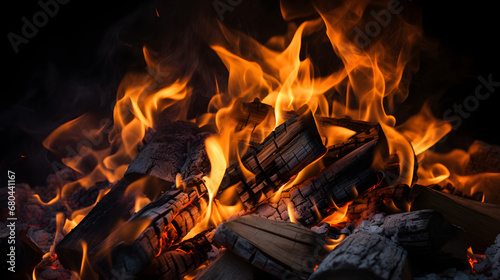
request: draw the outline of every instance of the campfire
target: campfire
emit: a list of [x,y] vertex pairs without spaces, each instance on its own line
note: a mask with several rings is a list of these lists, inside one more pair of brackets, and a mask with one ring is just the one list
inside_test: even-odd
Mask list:
[[[188,57],[183,49],[143,46],[141,50],[146,70],[126,73],[118,88],[112,118],[100,119],[89,112],[58,127],[42,142],[45,148],[60,159],[46,186],[32,187],[18,182],[15,193],[19,245],[26,253],[26,275],[34,279],[424,279],[500,279],[500,197],[497,191],[500,180],[500,147],[476,140],[467,151],[457,149],[445,154],[436,152],[434,146],[452,130],[453,119],[442,120],[433,115],[430,99],[412,116],[402,121],[395,118],[394,110],[408,99],[412,77],[418,70],[418,53],[432,45],[424,36],[419,21],[411,19],[399,0],[385,1],[316,1],[300,4],[295,1],[281,1],[281,16],[288,24],[288,31],[262,42],[243,32],[224,24],[224,18],[242,1],[213,1],[214,17],[200,19],[196,31],[205,41],[214,57],[225,67],[223,76],[209,75],[213,89],[196,88],[198,77],[190,67],[175,64]],[[214,93],[205,96],[199,93],[204,90]],[[156,17],[163,14],[156,8]]]

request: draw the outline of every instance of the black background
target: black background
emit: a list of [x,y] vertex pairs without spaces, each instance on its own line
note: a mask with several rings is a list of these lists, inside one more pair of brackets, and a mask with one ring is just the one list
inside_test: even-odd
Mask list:
[[[183,29],[195,12],[204,9],[215,17],[211,1],[116,1],[74,0],[65,5],[60,5],[60,11],[25,45],[21,45],[19,53],[15,55],[6,36],[10,31],[19,34],[22,24],[21,17],[25,16],[29,18],[40,9],[35,1],[10,1],[2,4],[3,15],[4,75],[1,114],[2,149],[0,167],[2,173],[8,169],[17,171],[19,180],[40,185],[51,171],[50,162],[55,159],[41,146],[41,141],[56,127],[88,111],[99,111],[109,115],[117,87],[124,74],[130,70],[144,69],[140,45],[155,38],[146,32],[148,27],[161,28],[160,22]],[[410,98],[400,108],[401,120],[418,111],[420,102],[434,94],[433,111],[438,117],[455,103],[461,103],[466,96],[471,95],[478,84],[477,77],[492,75],[494,81],[500,81],[498,37],[498,12],[494,1],[478,0],[461,4],[456,1],[412,1],[416,12],[421,12],[425,35],[439,43],[439,49],[432,59],[422,58],[421,69],[411,86]],[[475,138],[500,145],[497,135],[499,120],[500,88],[472,114],[438,149],[444,151],[454,148],[466,149]],[[278,1],[261,0],[257,1],[244,0],[243,4],[227,17],[225,23],[241,29],[262,40],[273,34],[282,34],[286,27],[285,22],[269,18],[280,18]],[[156,18],[155,6],[160,14],[160,19]]]

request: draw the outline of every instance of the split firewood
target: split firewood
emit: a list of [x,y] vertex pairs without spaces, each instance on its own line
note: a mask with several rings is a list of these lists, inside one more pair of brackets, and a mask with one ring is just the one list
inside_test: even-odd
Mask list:
[[310,111],[305,107],[298,112],[298,115],[291,118],[279,126],[259,145],[254,149],[247,152],[241,159],[242,164],[249,172],[254,175],[249,178],[245,178],[238,162],[228,168],[219,188],[219,194],[231,186],[236,185],[236,189],[240,198],[246,207],[250,209],[269,198],[285,183],[289,181],[291,177],[295,175],[312,162],[317,159],[325,153],[326,149],[323,145],[313,117]]
[[408,251],[412,265],[428,270],[450,267],[459,267],[467,264],[467,247],[465,233],[462,229],[450,223],[439,213],[433,210],[422,210],[390,215],[386,217],[382,226],[384,235],[388,237],[394,236],[399,244]]
[[441,213],[447,221],[464,229],[466,233],[467,241],[472,248],[483,252],[489,245],[493,244],[497,235],[500,234],[500,206],[493,204],[479,202],[437,191],[429,187],[417,185],[412,188],[410,195],[412,201],[411,210],[433,209]]
[[228,279],[235,280],[275,280],[277,278],[258,268],[253,265],[246,260],[239,256],[229,250],[225,250],[209,266],[199,271],[194,280]]
[[157,279],[172,280],[176,279],[181,280],[185,276],[197,269],[201,264],[207,261],[208,257],[207,253],[212,250],[212,237],[215,230],[207,230],[198,234],[194,237],[180,243],[180,244],[170,247],[164,252],[157,256],[149,266],[134,279]]
[[358,279],[368,280],[383,279],[392,280],[407,279],[412,279],[408,264],[407,253],[404,249],[389,239],[376,233],[371,233],[363,231],[359,231],[345,238],[319,265],[309,279],[314,280]]
[[251,263],[253,265],[273,275],[282,279],[293,277],[300,279],[306,279],[313,271],[324,243],[325,237],[297,224],[280,221],[274,221],[254,216],[245,216],[235,220],[223,223],[219,225],[214,235],[214,241]]
[[[69,269],[76,271],[80,270],[82,255],[82,242],[86,243],[89,251],[104,240],[115,229],[117,221],[127,221],[131,216],[137,195],[126,195],[126,191],[129,186],[140,178],[144,180],[144,194],[147,194],[150,200],[157,198],[161,192],[169,189],[175,181],[175,177],[185,160],[185,156],[191,139],[200,131],[193,123],[178,121],[166,125],[157,132],[131,163],[123,178],[115,184],[111,190],[100,200],[86,216],[56,247],[56,252],[64,266]],[[158,177],[163,180],[154,179]]]
[[281,197],[277,203],[272,202],[259,206],[254,212],[256,215],[277,220],[289,221],[292,217],[303,225],[309,227],[313,226],[335,211],[341,206],[357,197],[358,193],[362,193],[377,184],[379,178],[374,170],[371,169],[373,157],[378,141],[375,139],[350,153],[328,167],[315,177],[307,181],[302,184],[291,188],[282,192]]
[[203,181],[199,180],[194,186],[190,186],[187,191],[173,189],[166,192],[158,199],[145,206],[123,225],[122,225],[90,252],[91,260],[99,269],[98,273],[105,279],[131,279],[150,265],[155,257],[174,243],[180,241],[196,224],[202,220],[208,207],[208,195]]

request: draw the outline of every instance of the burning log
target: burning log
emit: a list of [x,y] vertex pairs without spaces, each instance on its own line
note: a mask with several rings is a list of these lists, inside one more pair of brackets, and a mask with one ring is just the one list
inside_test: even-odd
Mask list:
[[287,209],[292,209],[293,217],[303,225],[309,227],[318,223],[340,206],[356,198],[358,193],[362,193],[366,190],[377,184],[378,178],[377,174],[371,167],[373,156],[378,140],[372,140],[331,165],[314,178],[299,186],[295,186],[288,190],[283,191],[280,200],[276,203],[265,204],[259,207],[255,210],[255,214],[269,218],[286,221],[290,220],[290,214]]
[[[157,200],[149,204],[131,218],[108,238],[102,235],[95,238],[103,241],[99,246],[93,245],[89,250],[95,262],[99,264],[100,274],[107,278],[112,278],[116,275],[123,277],[131,277],[137,274],[151,264],[156,254],[182,238],[201,220],[208,204],[208,194],[202,178],[189,183],[187,193],[174,189],[168,191]],[[223,182],[229,182],[233,179],[240,183],[243,197],[249,190],[254,195],[246,201],[250,204],[258,201],[253,198],[260,198],[260,194],[264,192],[268,195],[272,195],[279,185],[287,181],[299,171],[325,152],[325,148],[322,144],[315,126],[312,114],[308,112],[295,117],[278,127],[257,149],[246,154],[242,160],[256,176],[244,180],[239,165],[234,165],[227,169]],[[111,252],[111,263],[105,261],[105,252]],[[124,232],[128,231],[138,231],[138,235],[131,237]]]
[[371,213],[384,212],[389,214],[398,212],[408,210],[409,206],[408,196],[410,192],[410,188],[405,184],[399,184],[382,188],[376,188],[370,191],[365,192],[357,198],[348,206],[347,215],[349,219],[354,221],[369,218],[366,216],[362,216],[366,213],[371,214]]
[[353,151],[358,148],[371,141],[375,139],[379,139],[381,134],[381,130],[380,126],[376,125],[368,128],[366,130],[356,134],[350,138],[346,141],[342,143],[334,145],[328,147],[328,151],[322,159],[325,165],[329,165]]
[[[176,175],[179,171],[179,167],[183,165],[189,142],[199,130],[193,123],[178,121],[165,126],[162,130],[158,131],[140,152],[130,165],[123,178],[114,185],[112,189],[108,192],[86,216],[56,247],[56,252],[65,267],[78,272],[81,266],[82,254],[81,243],[86,242],[89,251],[103,241],[114,229],[117,221],[129,219],[135,203],[135,195],[126,195],[126,190],[132,183],[140,178],[148,179],[140,182],[145,184],[145,192],[153,201],[160,192],[168,189],[175,181]],[[159,176],[166,181],[158,180],[149,175]]]
[[283,184],[313,161],[317,159],[325,153],[326,149],[323,145],[313,117],[310,111],[304,106],[298,113],[298,115],[291,118],[279,126],[259,145],[253,150],[247,152],[241,159],[242,165],[254,175],[249,178],[245,178],[242,171],[239,163],[235,163],[226,170],[226,173],[219,189],[219,195],[226,189],[236,184],[236,189],[240,198],[246,207],[250,209],[272,196],[279,188]]
[[414,186],[410,195],[413,199],[411,206],[412,210],[433,209],[441,213],[446,220],[464,229],[466,233],[468,244],[479,251],[484,251],[489,245],[493,244],[497,235],[500,234],[500,206],[492,204],[479,202],[459,197],[434,190],[431,188],[417,185]]
[[358,133],[366,131],[373,127],[378,126],[374,123],[367,122],[365,121],[355,120],[346,117],[342,118],[319,117],[317,119],[318,126],[322,128],[324,127],[333,126],[338,126],[342,127],[358,132]]
[[460,228],[451,224],[438,212],[431,210],[422,210],[391,215],[386,217],[382,226],[384,235],[388,237],[394,236],[398,240],[398,244],[406,249],[412,261],[412,265],[418,266],[422,269],[441,269],[445,267],[458,267],[463,266],[468,263],[466,254],[467,249],[464,231]]
[[289,277],[296,277],[300,279],[306,279],[313,271],[324,243],[324,238],[310,230],[297,224],[280,221],[274,221],[254,216],[246,216],[238,219],[220,224],[217,229],[214,235],[214,241],[230,250],[255,266],[273,275],[282,279]]
[[[201,221],[208,205],[208,195],[204,184],[200,179],[196,185],[189,188],[186,192],[176,189],[169,190],[158,199],[145,206],[138,212],[125,224],[115,231],[99,245],[94,248],[90,253],[92,261],[99,267],[99,274],[106,279],[122,279],[131,278],[138,274],[151,264],[154,258],[164,250],[186,235],[197,223]],[[133,237],[129,232],[138,232]]]
[[409,269],[406,251],[391,240],[375,233],[371,233],[360,231],[347,237],[321,262],[309,279],[312,280],[318,280],[327,279],[331,280],[338,279],[395,279],[412,279]]
[[131,163],[126,171],[125,176],[132,174],[147,174],[164,180],[168,182],[174,183],[176,176],[180,171],[180,167],[184,164],[189,145],[194,136],[201,132],[195,123],[178,121],[166,126],[163,130],[157,132]]
[[180,171],[181,177],[185,184],[188,184],[195,176],[202,177],[199,175],[209,175],[211,168],[209,159],[206,151],[205,140],[213,134],[206,132],[198,133],[191,142],[186,158],[185,162]]
[[161,279],[170,280],[177,279],[181,280],[183,277],[197,269],[203,262],[207,261],[208,257],[207,253],[212,250],[212,236],[215,230],[208,230],[196,235],[196,236],[170,248],[156,257],[150,266],[136,277],[139,279]]

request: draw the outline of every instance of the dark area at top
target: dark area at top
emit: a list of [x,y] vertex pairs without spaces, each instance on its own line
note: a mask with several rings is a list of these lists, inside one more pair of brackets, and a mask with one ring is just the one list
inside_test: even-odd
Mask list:
[[[7,35],[10,31],[20,35],[24,17],[31,19],[42,7],[35,1],[11,1],[4,4],[3,44],[4,48],[4,75],[0,125],[2,140],[0,167],[2,173],[8,169],[17,171],[18,181],[33,184],[41,184],[52,170],[49,163],[57,159],[43,148],[41,141],[56,127],[89,111],[110,115],[118,84],[127,71],[144,71],[145,65],[142,59],[141,47],[145,42],[153,44],[160,34],[165,34],[165,28],[177,35],[182,31],[189,30],[189,23],[199,11],[205,11],[212,16],[217,17],[211,1],[117,1],[73,0],[59,6],[58,11],[48,18],[46,24],[39,28],[27,43],[19,45],[19,50],[16,55]],[[477,78],[491,75],[493,81],[500,81],[498,37],[498,12],[493,2],[483,0],[464,3],[448,1],[411,1],[422,10],[424,33],[440,43],[438,58],[422,58],[421,69],[410,88],[410,97],[402,106],[399,113],[403,119],[418,111],[419,107],[414,105],[427,99],[426,91],[436,91],[436,99],[432,106],[437,117],[441,118],[444,112],[455,104],[462,104],[464,99],[473,93],[479,82]],[[272,35],[286,32],[286,24],[280,17],[278,1],[260,0],[242,0],[241,8],[237,7],[225,18],[224,23],[249,34],[262,42]],[[495,144],[500,144],[496,135],[497,125],[500,119],[497,107],[500,102],[500,87],[468,117],[463,119],[463,124],[437,149],[445,151],[451,148],[466,148],[475,138]],[[201,108],[207,103],[210,92],[198,94]],[[210,60],[213,55],[208,52],[200,54]],[[191,113],[195,114],[197,108],[192,108]],[[199,50],[205,50],[202,42]],[[432,74],[434,80],[427,79]]]

